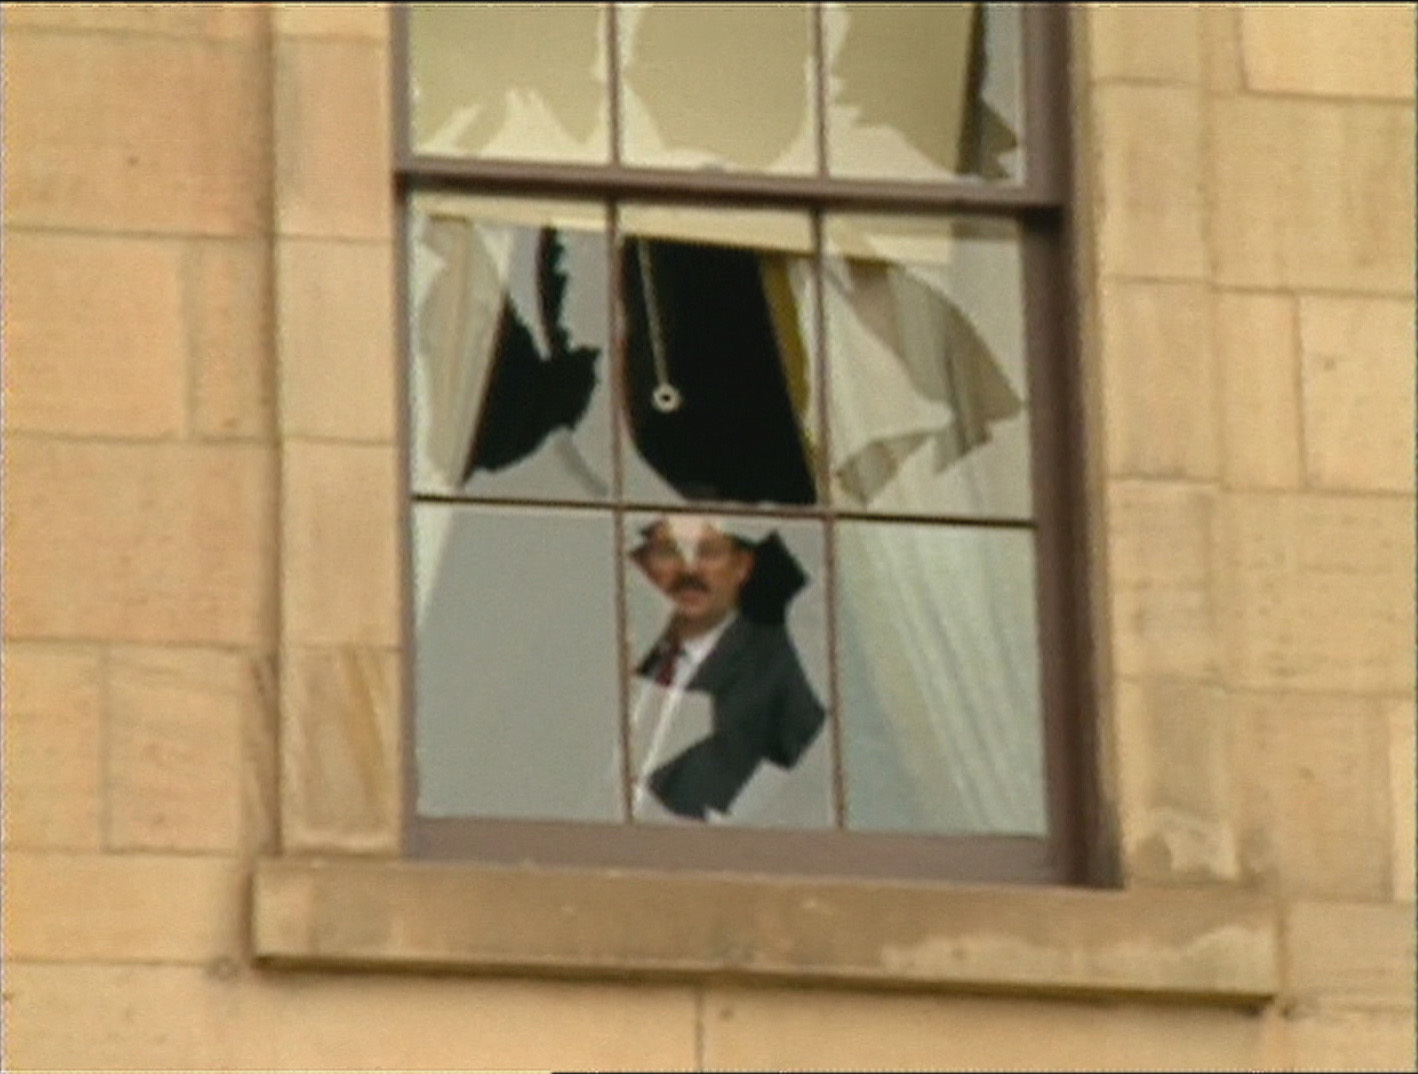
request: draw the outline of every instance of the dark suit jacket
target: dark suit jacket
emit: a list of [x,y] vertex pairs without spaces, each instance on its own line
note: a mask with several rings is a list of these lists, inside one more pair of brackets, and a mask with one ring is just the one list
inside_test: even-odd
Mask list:
[[[725,813],[761,763],[765,761],[790,769],[813,742],[825,720],[825,711],[806,679],[786,629],[781,625],[765,625],[741,616],[728,628],[685,688],[706,692],[714,699],[711,734],[656,769],[647,781],[651,790],[669,810],[681,816],[706,820],[709,808]],[[654,651],[637,668],[638,674],[647,675],[657,660]]]

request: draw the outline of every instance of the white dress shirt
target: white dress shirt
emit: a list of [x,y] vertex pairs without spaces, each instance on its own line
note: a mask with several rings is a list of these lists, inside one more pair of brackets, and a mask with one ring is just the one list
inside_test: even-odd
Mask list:
[[[706,737],[712,729],[712,697],[698,691],[687,691],[686,687],[712,652],[723,634],[738,616],[733,611],[712,630],[681,642],[674,674],[669,684],[663,686],[648,678],[640,678],[640,691],[632,714],[632,738],[635,743],[649,741],[638,759],[633,800],[633,814],[638,819],[673,817],[655,802],[647,784],[648,777],[664,762]],[[721,820],[722,816],[711,811],[710,821]]]

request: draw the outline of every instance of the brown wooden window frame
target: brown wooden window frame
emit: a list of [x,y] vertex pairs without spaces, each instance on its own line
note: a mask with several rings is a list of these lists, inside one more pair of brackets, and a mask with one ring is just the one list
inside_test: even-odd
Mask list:
[[[609,48],[612,163],[592,166],[416,155],[411,146],[407,5],[392,8],[393,129],[396,263],[401,363],[401,523],[406,539],[413,521],[408,414],[408,256],[404,223],[409,199],[417,191],[593,198],[601,201],[792,209],[813,214],[820,266],[822,215],[837,211],[974,214],[1008,217],[1019,224],[1023,251],[1042,713],[1045,725],[1047,838],[828,831],[785,831],[481,819],[430,819],[417,816],[416,749],[405,748],[403,852],[412,859],[554,866],[1047,884],[1112,884],[1113,851],[1104,838],[1097,772],[1089,605],[1081,385],[1077,373],[1076,301],[1073,282],[1067,5],[1023,4],[1024,178],[1015,183],[869,181],[642,168],[619,164],[617,49]],[[405,742],[415,736],[414,674],[404,674]],[[405,601],[405,662],[411,665],[415,638],[412,601]],[[407,539],[403,565],[405,592],[413,590]],[[615,44],[615,6],[608,4],[607,39]],[[834,517],[830,504],[803,517]],[[774,517],[795,514],[775,507]]]

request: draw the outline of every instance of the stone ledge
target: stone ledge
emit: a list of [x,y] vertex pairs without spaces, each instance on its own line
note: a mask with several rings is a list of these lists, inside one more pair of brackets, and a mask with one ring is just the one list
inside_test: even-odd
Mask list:
[[1253,1008],[1264,1006],[1280,992],[1278,906],[1269,898],[1229,892],[1158,890],[1121,892],[1041,887],[965,887],[918,883],[857,882],[337,859],[270,858],[257,861],[253,878],[253,953],[258,964],[270,967],[521,974],[581,977],[759,981],[811,985],[1017,994],[1102,999],[1135,998]]

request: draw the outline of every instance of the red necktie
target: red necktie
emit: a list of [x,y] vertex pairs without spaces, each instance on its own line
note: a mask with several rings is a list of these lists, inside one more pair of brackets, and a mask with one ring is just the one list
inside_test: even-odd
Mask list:
[[678,659],[682,651],[677,643],[671,642],[667,644],[667,652],[661,662],[654,681],[660,686],[669,686],[673,681],[677,666]]

